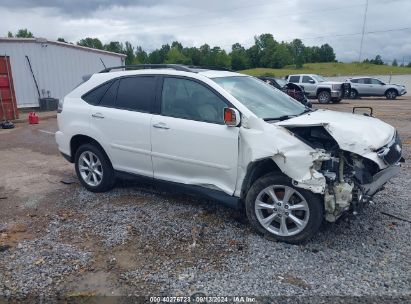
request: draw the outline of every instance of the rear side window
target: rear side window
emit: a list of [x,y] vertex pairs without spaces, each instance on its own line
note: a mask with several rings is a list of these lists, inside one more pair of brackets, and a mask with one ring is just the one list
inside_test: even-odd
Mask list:
[[82,99],[89,103],[93,105],[96,105],[100,103],[100,101],[112,83],[111,81],[108,82],[98,87],[87,93],[82,96]]
[[296,83],[298,83],[300,78],[300,76],[290,76],[289,78],[289,82]]
[[358,83],[358,79],[351,79],[350,82],[353,83]]
[[156,82],[156,78],[149,76],[142,76],[140,77],[132,77],[124,78],[120,79],[115,107],[117,108],[137,111],[144,112],[151,112],[151,108],[154,101],[155,96]]
[[99,105],[109,107],[114,107],[116,99],[119,82],[119,80],[117,80],[112,83],[112,84],[108,89],[102,98]]

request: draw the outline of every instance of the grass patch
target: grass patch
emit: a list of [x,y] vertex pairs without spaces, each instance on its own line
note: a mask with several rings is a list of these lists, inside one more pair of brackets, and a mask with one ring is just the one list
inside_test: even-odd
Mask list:
[[387,75],[391,74],[395,75],[402,74],[411,74],[411,67],[396,67],[385,65],[377,65],[362,63],[331,63],[306,63],[302,68],[298,69],[292,66],[287,66],[281,69],[259,68],[244,70],[238,72],[254,76],[268,76],[283,77],[292,74],[319,74],[325,76],[348,76],[361,75],[365,76],[370,75]]

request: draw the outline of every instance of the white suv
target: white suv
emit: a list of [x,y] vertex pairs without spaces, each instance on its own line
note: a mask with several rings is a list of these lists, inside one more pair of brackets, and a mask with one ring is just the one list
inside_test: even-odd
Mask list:
[[231,72],[189,68],[177,65],[138,65],[138,66],[110,68],[94,75],[66,96],[58,111],[59,131],[55,134],[59,150],[75,167],[79,179],[86,189],[96,192],[111,189],[118,174],[127,173],[183,185],[185,189],[193,190],[238,207],[244,207],[251,224],[257,231],[277,240],[296,243],[306,240],[317,231],[323,220],[334,221],[346,210],[355,210],[370,199],[398,170],[401,159],[401,143],[398,135],[393,127],[373,117],[322,110],[311,111],[284,93],[253,77]]

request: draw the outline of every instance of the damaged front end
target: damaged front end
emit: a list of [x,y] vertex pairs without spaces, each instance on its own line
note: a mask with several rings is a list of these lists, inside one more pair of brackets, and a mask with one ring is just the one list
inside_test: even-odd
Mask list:
[[[371,200],[374,194],[381,190],[384,184],[390,179],[398,173],[400,169],[399,162],[403,160],[401,157],[401,142],[397,132],[391,141],[382,147],[366,153],[367,157],[348,151],[342,149],[337,141],[332,137],[327,129],[327,125],[318,125],[316,126],[287,126],[286,128],[290,131],[298,138],[314,149],[324,151],[329,157],[325,159],[315,168],[317,172],[323,175],[326,181],[324,192],[325,219],[330,222],[334,222],[346,211],[351,210],[355,212],[365,204]],[[370,153],[377,155],[379,159],[378,164],[370,155]]]

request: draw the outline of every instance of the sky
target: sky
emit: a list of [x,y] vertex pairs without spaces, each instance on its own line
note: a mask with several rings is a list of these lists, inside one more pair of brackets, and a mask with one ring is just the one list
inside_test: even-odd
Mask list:
[[[205,43],[230,50],[232,44],[238,42],[247,48],[253,44],[255,35],[271,33],[277,41],[290,41],[295,38],[300,38],[304,44],[309,46],[327,43],[334,48],[338,60],[345,62],[355,61],[359,59],[361,36],[366,5],[366,0],[344,0],[338,1],[318,0],[146,0],[23,0],[0,0],[0,36],[6,36],[8,31],[15,33],[19,28],[27,28],[37,37],[43,37],[53,41],[62,36],[67,41],[76,42],[85,37],[97,37],[104,43],[111,41],[130,41],[134,47],[138,45],[149,51],[176,40],[181,42],[184,46],[199,46]],[[361,59],[374,57],[378,54],[387,62],[397,59],[399,63],[411,61],[411,0],[368,0],[363,48]]]

